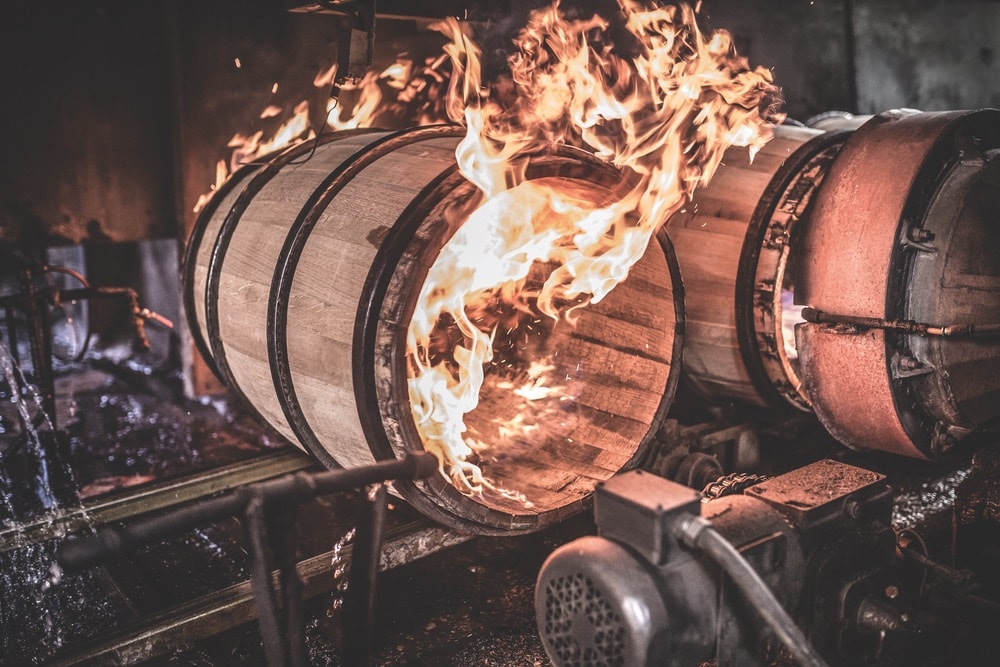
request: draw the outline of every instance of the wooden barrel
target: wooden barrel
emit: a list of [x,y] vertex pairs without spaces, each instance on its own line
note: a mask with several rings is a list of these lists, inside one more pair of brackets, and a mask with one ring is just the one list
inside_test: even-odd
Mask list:
[[794,350],[794,335],[789,328],[793,307],[798,227],[822,178],[845,140],[846,133],[826,133],[806,128],[782,126],[775,129],[775,137],[750,161],[746,148],[730,149],[710,185],[698,190],[687,207],[668,221],[667,229],[675,247],[685,287],[686,325],[683,374],[685,386],[705,400],[717,404],[731,401],[783,411],[810,410],[798,373]]
[[[393,132],[369,130],[333,134],[238,173],[202,212],[185,257],[185,297],[192,333],[225,382],[283,436],[330,467],[355,467],[423,448],[412,417],[407,390],[406,334],[420,288],[438,252],[479,201],[479,192],[458,173],[453,152],[461,136],[456,128],[439,126]],[[597,483],[640,461],[671,402],[678,377],[683,310],[678,271],[669,239],[661,235],[613,294],[584,311],[576,327],[557,326],[546,334],[547,345],[561,353],[568,391],[543,440],[522,437],[499,452],[489,449],[477,462],[499,486],[526,494],[530,504],[461,494],[442,476],[415,483],[396,483],[395,491],[428,516],[457,528],[482,533],[506,534],[535,530],[583,508]],[[585,153],[562,147],[529,159],[526,178],[569,183],[611,197],[622,184],[620,172]],[[508,418],[509,399],[484,396],[477,414],[468,416],[473,428]]]

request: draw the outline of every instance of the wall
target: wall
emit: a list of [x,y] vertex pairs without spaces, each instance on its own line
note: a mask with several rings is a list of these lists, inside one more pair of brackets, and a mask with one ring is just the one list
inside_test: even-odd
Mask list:
[[807,0],[704,0],[701,10],[707,24],[714,29],[723,28],[732,33],[737,50],[749,58],[751,65],[762,65],[770,68],[778,85],[782,87],[788,116],[803,121],[816,114],[833,109],[850,110],[854,109],[854,98],[849,3],[840,1],[818,0],[814,2]]
[[911,0],[856,0],[853,21],[856,46],[858,110],[863,113],[873,113],[892,107],[907,107],[930,111],[972,108],[1000,107],[1000,3],[986,0],[943,1]]
[[[229,154],[225,144],[236,133],[273,132],[298,100],[310,99],[314,125],[322,123],[326,91],[312,86],[313,76],[336,58],[339,20],[329,15],[288,12],[284,0],[52,0],[7,0],[0,7],[0,91],[0,243],[83,243],[89,246],[152,239],[183,239],[194,220],[192,205],[215,179],[215,163]],[[784,92],[789,115],[800,120],[833,108],[868,113],[903,105],[927,110],[1000,106],[1000,3],[978,0],[702,0],[702,22],[709,27],[730,29],[740,50],[754,63],[771,67]],[[381,20],[376,44],[383,55],[405,50],[417,30],[413,22]],[[471,16],[521,15],[539,0],[474,1]],[[204,367],[190,359],[185,363],[193,392],[219,390]],[[565,8],[615,7],[611,0],[562,0]],[[115,250],[89,250],[89,257],[114,262]],[[282,110],[275,118],[260,119],[263,109],[273,104]],[[103,267],[90,267],[99,276]]]
[[170,236],[176,234],[172,167],[166,21],[164,2],[123,0],[37,3],[31,0],[5,0],[0,11],[0,84],[4,99],[0,106],[0,242],[33,242],[131,241],[145,238]]

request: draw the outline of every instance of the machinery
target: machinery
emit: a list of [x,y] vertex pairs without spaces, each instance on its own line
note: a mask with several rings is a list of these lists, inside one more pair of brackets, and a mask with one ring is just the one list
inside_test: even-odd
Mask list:
[[[891,460],[871,459],[886,472],[899,473],[903,456],[948,461],[964,437],[974,448],[994,439],[997,426],[998,313],[996,247],[995,217],[996,111],[932,114],[898,111],[880,114],[848,134],[777,134],[799,146],[791,154],[750,195],[760,198],[749,208],[732,194],[769,166],[732,167],[695,199],[694,212],[667,224],[677,243],[687,309],[699,320],[686,331],[684,365],[690,387],[706,400],[732,399],[770,411],[772,426],[792,407],[814,412],[827,432],[854,450],[893,453]],[[710,456],[675,431],[652,467],[680,484],[643,471],[626,472],[598,486],[594,512],[598,532],[557,549],[540,571],[535,600],[539,632],[550,658],[558,666],[746,664],[891,664],[980,660],[985,649],[963,645],[961,627],[995,623],[997,604],[978,595],[993,575],[982,559],[993,540],[980,531],[978,544],[955,545],[964,521],[995,526],[981,510],[995,498],[983,452],[968,502],[956,508],[954,528],[938,532],[953,541],[942,563],[929,556],[925,537],[896,516],[894,493],[883,474],[826,458],[796,468],[779,460],[778,447],[760,448],[757,461],[785,473],[768,479],[750,475],[721,477],[723,456]],[[707,254],[700,250],[723,233],[744,238]],[[734,310],[704,316],[717,303]],[[927,576],[936,577],[938,591],[928,591]],[[974,570],[952,567],[955,561],[978,565]],[[718,276],[729,268],[731,281],[723,285]]]
[[[712,496],[727,486],[711,484],[704,494],[640,470],[623,474],[598,487],[595,503],[597,536],[584,537],[556,549],[539,572],[535,601],[539,632],[548,655],[556,666],[599,665],[720,665],[922,664],[983,658],[982,649],[955,645],[956,619],[946,618],[947,603],[923,595],[927,573],[909,566],[913,560],[929,563],[910,538],[897,539],[891,527],[892,495],[883,475],[826,458],[786,474],[756,482],[740,493]],[[933,564],[948,579],[952,601],[965,595],[970,576]]]

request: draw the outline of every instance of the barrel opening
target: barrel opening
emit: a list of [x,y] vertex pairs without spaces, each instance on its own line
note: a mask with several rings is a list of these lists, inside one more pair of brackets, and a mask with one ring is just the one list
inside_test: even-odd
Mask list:
[[[419,484],[418,503],[427,495],[444,511],[499,530],[533,529],[581,509],[599,482],[636,463],[648,447],[672,399],[677,377],[683,311],[679,275],[669,241],[663,236],[652,241],[625,281],[599,302],[572,312],[575,323],[542,315],[532,297],[554,267],[535,261],[527,278],[528,297],[515,303],[501,298],[467,307],[466,314],[492,336],[492,359],[483,366],[483,382],[477,407],[466,415],[464,439],[473,449],[466,459],[480,468],[491,487],[477,493],[459,489],[442,476]],[[411,403],[410,386],[415,374],[414,359],[407,351],[407,334],[414,317],[422,287],[446,244],[452,242],[480,201],[478,190],[463,179],[460,183],[446,180],[421,197],[426,206],[412,208],[406,215],[421,217],[394,269],[379,313],[374,374],[389,381],[375,381],[382,418],[394,454],[425,447]],[[514,188],[556,189],[565,199],[596,206],[620,195],[627,185],[617,169],[562,148],[553,154],[533,157],[526,170],[526,181]],[[455,344],[465,336],[453,320],[444,316],[434,324],[426,359],[453,368]]]
[[803,322],[802,311],[806,304],[803,296],[797,292],[801,267],[807,260],[800,248],[814,197],[823,179],[850,133],[845,131],[818,135],[798,147],[778,168],[761,196],[747,229],[737,274],[736,310],[741,353],[748,372],[758,392],[774,407],[807,411],[811,409],[801,376],[795,333],[796,327]]

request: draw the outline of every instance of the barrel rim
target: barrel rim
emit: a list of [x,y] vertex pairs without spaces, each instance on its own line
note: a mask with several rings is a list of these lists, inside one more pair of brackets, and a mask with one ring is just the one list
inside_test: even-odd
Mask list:
[[[393,450],[378,401],[378,391],[374,360],[377,356],[377,336],[380,312],[396,267],[428,214],[450,193],[461,187],[472,187],[460,172],[456,163],[445,171],[406,207],[383,241],[365,283],[355,322],[355,354],[354,358],[355,396],[363,429],[373,453],[379,458],[393,458],[397,455]],[[417,510],[448,526],[469,532],[483,532],[479,523],[445,509],[422,493],[419,485],[411,481],[400,480],[394,483],[395,490]],[[420,444],[420,439],[415,433],[407,442]],[[362,411],[360,406],[372,406],[372,410]],[[409,402],[407,397],[404,414],[408,413]],[[406,378],[406,369],[404,364],[401,371]]]
[[[349,156],[323,180],[307,201],[290,227],[276,263],[270,286],[266,328],[268,359],[274,388],[284,400],[279,401],[287,423],[302,446],[328,468],[335,469],[343,467],[324,446],[309,423],[301,407],[292,376],[288,352],[287,325],[289,300],[299,260],[313,230],[327,208],[336,196],[358,173],[394,150],[402,140],[418,140],[427,136],[461,136],[460,127],[453,125],[434,125],[392,131],[372,128],[350,132],[351,135],[384,133]],[[359,401],[358,410],[366,436],[364,412]],[[376,459],[386,459],[391,457],[375,455]],[[358,355],[355,345],[354,358]]]
[[[585,510],[590,504],[593,494],[538,513],[514,514],[479,503],[473,504],[439,474],[419,482],[395,482],[395,489],[419,510],[451,526],[484,534],[507,535],[535,531]],[[408,246],[426,216],[436,204],[433,196],[415,202],[414,208],[402,215],[380,250],[392,248],[400,257],[377,257],[366,283],[365,299],[358,315],[356,340],[366,359],[374,361],[376,357],[379,317],[389,285],[404,247]],[[645,435],[637,444],[634,452],[621,470],[635,467],[649,454],[659,428],[673,402],[680,377],[684,324],[684,298],[679,266],[669,238],[661,227],[656,236],[670,273],[674,310],[674,337],[669,368],[659,403]],[[355,364],[357,405],[380,405],[374,364]],[[391,418],[406,432],[404,444],[421,443],[412,419],[404,382],[396,382],[393,391],[403,394],[388,402],[402,411]],[[606,171],[614,172],[618,185],[628,187],[629,179],[621,179],[622,173],[606,162],[583,150],[559,145],[538,154],[578,159]],[[367,434],[374,453],[388,457],[395,456],[383,419],[369,421],[372,431]],[[393,354],[390,361],[395,364],[392,377],[407,378],[405,354]],[[456,171],[447,179],[443,179],[439,187],[449,189],[456,184],[470,184]],[[405,349],[405,326],[396,332],[396,346]]]
[[[814,160],[835,148],[834,158],[853,131],[843,130],[816,135],[796,148],[775,171],[759,198],[746,229],[736,274],[734,300],[735,304],[736,332],[740,354],[753,388],[769,408],[792,415],[810,412],[810,407],[794,387],[780,388],[775,383],[776,378],[768,371],[757,336],[758,332],[754,319],[756,283],[761,251],[782,196],[789,190],[800,173]],[[789,231],[790,243],[802,234],[809,222],[810,201],[804,214]],[[810,198],[814,197],[822,183],[822,177],[811,191]],[[781,286],[776,284],[773,289],[780,290]]]

